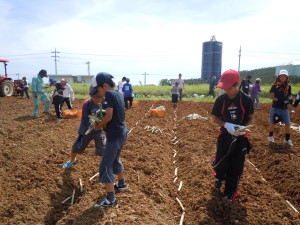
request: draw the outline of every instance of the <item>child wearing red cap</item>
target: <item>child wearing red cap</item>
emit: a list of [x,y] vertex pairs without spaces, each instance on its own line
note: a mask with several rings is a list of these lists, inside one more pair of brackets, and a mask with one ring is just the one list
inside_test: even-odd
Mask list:
[[220,127],[220,133],[217,139],[217,148],[216,157],[213,163],[213,167],[215,172],[216,181],[215,182],[215,187],[219,189],[221,188],[223,181],[225,181],[225,187],[223,196],[223,200],[228,201],[234,201],[237,195],[238,184],[243,171],[245,158],[246,154],[249,152],[251,147],[248,135],[245,130],[246,126],[250,125],[253,121],[253,116],[254,110],[252,101],[250,97],[238,89],[241,83],[240,78],[240,74],[234,70],[227,70],[222,74],[217,87],[224,89],[225,93],[217,98],[212,110],[213,119]]

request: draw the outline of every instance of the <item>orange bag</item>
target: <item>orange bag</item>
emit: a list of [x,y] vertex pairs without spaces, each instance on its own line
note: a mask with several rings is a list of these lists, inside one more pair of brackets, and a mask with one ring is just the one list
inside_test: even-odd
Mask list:
[[133,101],[132,104],[133,107],[137,107],[139,104],[139,102],[137,101]]
[[81,118],[82,114],[82,111],[80,110],[73,109],[69,110],[65,110],[63,113],[63,118],[69,119],[70,118]]
[[158,117],[162,117],[165,116],[166,113],[165,110],[151,109],[150,110],[150,116]]

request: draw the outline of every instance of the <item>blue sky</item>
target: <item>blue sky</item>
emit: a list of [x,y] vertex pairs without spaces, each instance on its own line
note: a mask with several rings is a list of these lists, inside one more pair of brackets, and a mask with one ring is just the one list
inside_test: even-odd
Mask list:
[[[281,1],[277,0],[254,0],[250,1],[240,0],[172,0],[131,0],[127,1],[115,0],[87,0],[83,1],[69,0],[55,0],[49,1],[39,0],[0,0],[0,22],[1,26],[0,45],[0,58],[11,60],[8,66],[8,72],[13,78],[17,78],[16,73],[30,78],[41,69],[45,69],[51,74],[55,74],[55,65],[52,51],[56,48],[60,56],[57,68],[59,74],[88,74],[88,68],[86,62],[90,61],[90,71],[92,75],[102,71],[109,72],[115,76],[116,83],[123,76],[129,76],[133,84],[144,83],[144,71],[148,74],[146,84],[156,84],[162,79],[177,78],[178,73],[182,73],[184,79],[199,78],[201,74],[202,50],[202,43],[209,40],[213,34],[217,40],[223,42],[222,72],[228,69],[238,69],[238,49],[242,46],[241,70],[247,70],[286,64],[292,61],[300,61],[300,22],[299,5],[296,0]],[[1,65],[0,74],[4,74]]]

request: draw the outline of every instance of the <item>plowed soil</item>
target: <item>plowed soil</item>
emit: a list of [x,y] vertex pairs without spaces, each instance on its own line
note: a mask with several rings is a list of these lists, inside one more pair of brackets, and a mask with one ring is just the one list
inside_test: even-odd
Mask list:
[[[15,97],[0,98],[0,165],[1,169],[0,204],[0,224],[44,224],[49,225],[60,224],[76,225],[117,224],[160,224],[164,225],[177,224],[183,219],[183,224],[283,224],[300,224],[300,178],[300,133],[292,129],[291,137],[295,145],[290,148],[283,144],[285,127],[278,125],[274,135],[277,144],[269,145],[267,141],[268,129],[268,119],[270,104],[262,104],[262,109],[255,111],[255,122],[250,135],[253,147],[247,158],[242,179],[239,186],[239,197],[235,203],[222,202],[220,191],[214,189],[214,179],[210,163],[215,154],[215,146],[219,128],[213,122],[210,115],[213,103],[182,101],[177,109],[173,109],[170,101],[141,101],[138,107],[126,111],[126,124],[130,133],[121,154],[122,160],[125,166],[128,190],[122,193],[117,193],[119,207],[106,210],[94,209],[92,205],[106,197],[104,187],[98,183],[98,177],[90,179],[97,172],[101,158],[94,155],[94,143],[90,144],[85,153],[79,156],[79,162],[70,169],[62,169],[62,165],[68,160],[71,147],[77,136],[80,119],[76,118],[57,122],[54,111],[38,119],[32,117],[33,101]],[[166,106],[166,117],[149,117],[149,108],[159,106]],[[291,120],[297,128],[300,124],[300,109],[298,106],[296,113],[291,115]],[[203,116],[197,119],[189,119],[185,117],[193,113]],[[79,109],[84,100],[76,100],[73,105]],[[73,206],[70,199],[61,203],[74,193]],[[80,178],[83,184],[83,191],[80,187]]]

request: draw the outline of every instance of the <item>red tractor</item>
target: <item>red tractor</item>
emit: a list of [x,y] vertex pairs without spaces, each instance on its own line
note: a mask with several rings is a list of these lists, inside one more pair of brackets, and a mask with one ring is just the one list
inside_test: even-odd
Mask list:
[[8,60],[6,60],[0,59],[0,62],[3,62],[4,64],[5,73],[4,76],[0,76],[0,97],[8,96],[12,96],[14,92],[14,84],[13,79],[8,77],[7,74],[7,70],[6,68]]

